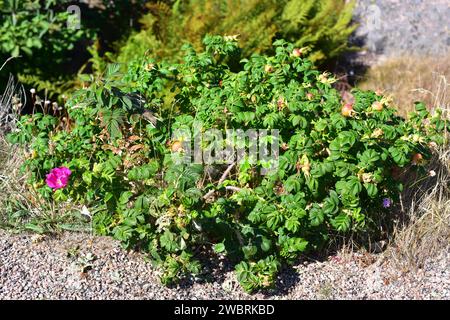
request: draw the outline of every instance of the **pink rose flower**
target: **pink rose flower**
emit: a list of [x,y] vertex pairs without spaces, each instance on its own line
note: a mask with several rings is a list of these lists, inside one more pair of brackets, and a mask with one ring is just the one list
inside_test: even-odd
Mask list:
[[49,187],[55,190],[63,188],[67,186],[71,172],[72,174],[71,170],[65,167],[61,167],[59,168],[55,168],[51,170],[49,174],[47,174],[46,178],[46,182]]

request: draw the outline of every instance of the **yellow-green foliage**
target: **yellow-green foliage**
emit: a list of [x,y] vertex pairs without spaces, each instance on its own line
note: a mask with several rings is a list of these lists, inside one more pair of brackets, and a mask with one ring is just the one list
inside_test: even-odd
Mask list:
[[285,5],[281,18],[281,26],[280,30],[283,38],[293,43],[299,47],[307,46],[311,46],[313,50],[309,59],[317,61],[333,58],[348,49],[348,39],[350,35],[355,29],[356,25],[350,25],[352,17],[355,1],[327,0],[291,0]]
[[158,59],[177,61],[180,57],[181,44],[189,42],[197,49],[201,48],[201,40],[205,34],[230,35],[238,35],[244,56],[268,51],[272,46],[272,42],[279,38],[287,39],[299,47],[308,46],[312,48],[309,58],[320,63],[336,57],[340,53],[348,49],[347,39],[354,29],[351,23],[354,1],[336,0],[186,0],[177,0],[172,6],[161,2],[156,4],[152,3],[147,5],[150,12],[141,18],[142,29],[135,33],[121,45],[116,60],[125,63],[146,53]]

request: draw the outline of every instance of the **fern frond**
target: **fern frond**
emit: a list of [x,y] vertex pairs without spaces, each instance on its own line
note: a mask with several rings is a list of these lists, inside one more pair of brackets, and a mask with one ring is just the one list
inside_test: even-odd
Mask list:
[[348,49],[348,38],[355,28],[351,24],[355,0],[349,2],[345,0],[209,0],[177,0],[170,6],[162,2],[148,4],[150,12],[141,19],[142,30],[132,35],[120,50],[117,60],[123,62],[139,57],[146,52],[156,59],[162,59],[177,62],[181,57],[181,46],[185,43],[191,43],[195,51],[202,48],[202,39],[206,34],[229,35],[240,34],[239,40],[243,55],[248,57],[255,53],[264,53],[272,47],[272,43],[277,39],[283,38],[300,47],[308,46],[313,49],[309,58],[320,62],[331,59]]

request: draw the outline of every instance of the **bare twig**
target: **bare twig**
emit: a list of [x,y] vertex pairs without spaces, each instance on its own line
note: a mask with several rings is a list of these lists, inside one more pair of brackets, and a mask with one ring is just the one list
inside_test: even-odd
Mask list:
[[242,190],[241,188],[232,186],[226,186],[225,189],[230,191],[239,192]]
[[[228,175],[234,167],[236,164],[236,162],[233,162],[224,172],[218,182],[217,186],[219,186],[224,182]],[[211,190],[203,196],[204,201],[205,200],[209,198],[214,194],[215,190],[213,189]]]

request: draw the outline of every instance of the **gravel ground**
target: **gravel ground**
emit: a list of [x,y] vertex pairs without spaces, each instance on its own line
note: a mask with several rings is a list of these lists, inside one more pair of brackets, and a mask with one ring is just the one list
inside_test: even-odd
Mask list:
[[360,25],[356,33],[357,37],[365,39],[365,44],[369,52],[388,56],[397,55],[400,53],[431,54],[439,54],[446,53],[450,48],[450,0],[358,0],[356,12]]
[[278,280],[277,289],[251,296],[244,293],[237,284],[233,272],[222,272],[223,262],[211,271],[213,278],[211,282],[191,282],[169,289],[159,283],[157,272],[143,255],[121,249],[119,243],[109,238],[91,236],[86,234],[67,233],[56,237],[45,237],[33,235],[13,235],[0,230],[0,299],[7,299],[202,299],[450,299],[450,249],[445,250],[416,273],[403,273],[375,255],[358,253],[341,253],[322,262],[302,262],[292,269],[283,271]]

